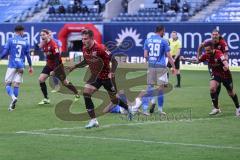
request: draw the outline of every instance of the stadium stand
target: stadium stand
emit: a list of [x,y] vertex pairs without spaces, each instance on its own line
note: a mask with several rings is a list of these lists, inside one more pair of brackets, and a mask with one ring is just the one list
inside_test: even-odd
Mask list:
[[219,9],[215,12],[209,16],[204,20],[207,22],[239,22],[240,20],[240,1],[238,0],[231,0],[227,2],[223,5],[224,6],[219,7]]
[[[104,18],[105,5],[109,0],[31,0],[33,1],[25,0],[20,1],[14,0],[10,1],[6,0],[0,0],[0,8],[3,14],[0,15],[1,21],[14,23],[19,22],[40,22],[38,21],[47,22],[98,22],[105,21],[109,20],[113,22],[149,22],[147,21],[154,22],[175,22],[188,21],[192,17],[208,6],[213,0],[145,0],[136,11],[136,13],[132,13],[128,12],[124,5],[122,6],[123,10],[119,12],[114,16],[108,19]],[[219,10],[219,12],[215,13],[206,19],[206,21],[217,21],[217,17],[224,20],[230,19],[235,22],[238,18],[238,13],[233,12],[233,10],[237,11],[240,2],[236,2],[236,0],[232,0],[232,4],[228,4],[225,8],[224,13]],[[120,0],[125,1],[127,0]],[[218,16],[221,15],[222,17]],[[230,15],[227,17],[225,16]]]
[[120,13],[118,17],[115,17],[111,20],[117,22],[122,21],[126,22],[131,21],[165,21],[174,22],[187,21],[190,17],[194,15],[205,7],[211,2],[214,0],[180,0],[182,1],[174,0],[149,0],[142,4],[139,10],[136,14],[122,13]]
[[10,0],[12,1],[6,0],[0,0],[0,8],[1,12],[0,16],[1,22],[13,22],[11,23],[17,22],[21,22],[26,21],[27,18],[32,16],[43,8],[47,7],[48,0],[30,0],[32,1],[26,0],[20,0],[22,1],[16,0]]
[[44,17],[43,22],[89,22],[102,21],[103,19],[102,12],[103,14],[104,8],[105,0],[79,0],[69,1],[64,0],[60,1],[61,5],[53,5],[49,7],[49,9],[48,14]]

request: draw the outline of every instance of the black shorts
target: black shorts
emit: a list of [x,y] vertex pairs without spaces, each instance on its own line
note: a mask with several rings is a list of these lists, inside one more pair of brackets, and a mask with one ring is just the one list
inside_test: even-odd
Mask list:
[[46,65],[43,69],[41,73],[45,74],[50,75],[50,72],[53,71],[55,72],[55,77],[57,77],[60,81],[64,81],[66,78],[66,74],[65,73],[63,64],[62,64],[57,67],[58,68],[53,69]]
[[[180,56],[178,56],[175,60],[174,64],[175,64],[176,69],[180,69]],[[172,66],[169,62],[169,60],[167,66],[168,68],[172,68]],[[175,58],[175,56],[171,56],[174,58]]]
[[117,93],[117,90],[116,90],[114,82],[110,79],[109,78],[107,79],[103,79],[105,80],[97,78],[95,81],[87,81],[87,84],[89,84],[93,86],[97,89],[99,89],[102,85],[108,92]]
[[233,83],[232,78],[228,78],[224,79],[218,76],[214,76],[214,74],[211,78],[211,80],[214,80],[218,82],[220,86],[222,82],[222,84],[223,84],[227,91],[232,91],[233,89]]
[[212,76],[212,70],[208,64],[208,69],[210,76],[211,78]]

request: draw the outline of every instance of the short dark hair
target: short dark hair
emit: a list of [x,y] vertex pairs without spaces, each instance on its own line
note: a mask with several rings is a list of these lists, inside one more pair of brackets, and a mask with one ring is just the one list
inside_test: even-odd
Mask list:
[[81,34],[83,35],[87,35],[91,38],[95,37],[94,36],[94,32],[92,30],[88,29],[84,29]]
[[215,32],[219,33],[219,30],[217,29],[213,29],[212,33],[213,32]]
[[209,41],[205,43],[204,46],[205,47],[209,47],[209,45],[212,49],[214,45],[213,44],[211,41]]
[[157,33],[162,31],[166,28],[162,25],[158,25],[155,30],[156,34]]
[[42,29],[41,32],[46,32],[44,33],[49,34],[50,32],[50,30],[46,29]]
[[22,25],[19,25],[15,26],[15,30],[14,28],[15,32],[24,31],[24,27]]

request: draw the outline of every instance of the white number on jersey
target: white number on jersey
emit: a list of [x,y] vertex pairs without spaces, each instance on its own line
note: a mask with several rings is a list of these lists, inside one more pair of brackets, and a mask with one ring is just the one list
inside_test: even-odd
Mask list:
[[22,50],[22,45],[18,45],[20,44],[16,45],[17,53],[16,54],[16,58],[20,58]]
[[155,56],[156,57],[160,55],[160,44],[158,43],[149,43],[148,46],[150,49],[149,57],[150,56]]

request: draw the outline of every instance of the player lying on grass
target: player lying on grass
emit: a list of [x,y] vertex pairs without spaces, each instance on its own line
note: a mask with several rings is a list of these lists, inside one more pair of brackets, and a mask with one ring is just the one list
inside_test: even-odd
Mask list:
[[48,95],[46,83],[45,82],[49,76],[54,76],[56,77],[62,82],[63,86],[64,86],[71,90],[75,95],[75,100],[77,100],[80,98],[79,94],[77,90],[73,85],[73,84],[66,79],[66,75],[64,69],[63,63],[62,62],[61,57],[58,46],[54,40],[50,38],[49,34],[49,30],[45,29],[43,29],[40,34],[43,44],[41,47],[42,47],[43,51],[47,58],[47,62],[45,67],[43,69],[39,77],[39,81],[41,90],[44,96],[44,99],[40,102],[37,104],[41,105],[45,104],[49,104],[50,102]]
[[[140,93],[136,99],[134,104],[130,102],[124,92],[124,90],[120,90],[117,95],[117,97],[123,101],[125,103],[130,105],[131,107],[132,105],[132,113],[134,114],[138,112],[139,112],[139,110],[141,103],[141,99],[145,94],[145,92],[144,91],[140,92]],[[108,106],[104,108],[103,112],[106,113],[115,113],[126,114],[129,112],[119,105],[115,105],[111,102]],[[143,112],[144,115],[148,115],[150,114],[146,114]]]
[[208,62],[208,64],[211,70],[212,70],[211,74],[210,85],[210,93],[212,101],[213,106],[213,110],[208,114],[212,115],[215,115],[221,112],[220,108],[219,107],[218,102],[217,87],[222,83],[226,89],[229,95],[232,99],[235,105],[236,109],[236,116],[240,117],[240,111],[238,98],[233,88],[233,82],[231,72],[230,72],[228,63],[222,51],[214,49],[212,44],[213,43],[209,42],[204,45],[205,53],[197,58],[192,59],[188,59],[183,57],[180,59],[195,63],[206,62]]
[[27,57],[27,59],[29,66],[29,71],[30,75],[33,72],[31,59],[30,56],[29,49],[29,45],[27,41],[23,36],[24,32],[24,27],[20,25],[19,25],[15,27],[15,34],[13,38],[9,38],[3,49],[2,54],[1,52],[0,59],[1,59],[6,56],[9,55],[8,67],[5,78],[6,87],[6,91],[8,94],[12,99],[8,109],[9,111],[13,111],[15,109],[18,95],[19,93],[19,87],[23,80],[23,74],[25,66],[25,57]]
[[[117,95],[119,98],[120,99],[131,106],[132,112],[133,114],[140,113],[149,117],[150,113],[154,113],[155,103],[156,102],[152,100],[155,99],[155,96],[152,97],[152,95],[158,95],[158,90],[156,89],[151,91],[154,92],[150,95],[147,93],[149,92],[144,90],[139,93],[134,102],[130,102],[124,92],[124,90],[120,90]],[[127,112],[125,109],[118,105],[113,105],[115,104],[111,103],[106,107],[104,108],[103,112],[106,113],[115,113],[126,114]],[[169,86],[164,87],[163,91],[164,93],[168,93],[171,89],[172,91],[172,86],[168,85]],[[148,113],[149,104],[147,103],[143,103],[144,99],[145,100],[148,99],[151,101],[151,106],[149,111]],[[142,107],[142,111],[140,111],[141,105]],[[161,115],[162,115],[160,111],[159,113]]]

